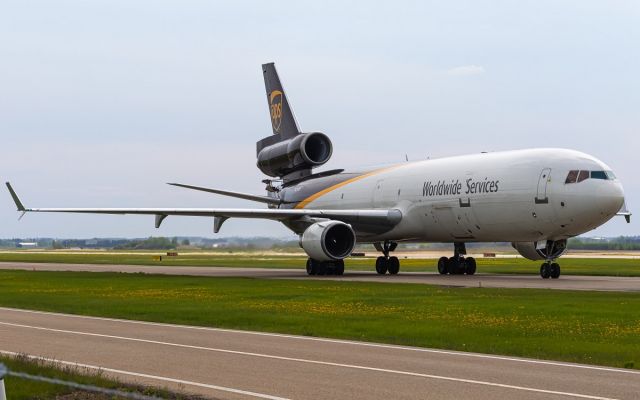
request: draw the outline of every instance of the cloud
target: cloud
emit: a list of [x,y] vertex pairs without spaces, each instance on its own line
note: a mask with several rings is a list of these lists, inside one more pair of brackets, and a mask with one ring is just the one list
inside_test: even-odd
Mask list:
[[483,74],[485,71],[484,67],[476,65],[466,65],[452,68],[447,70],[446,73],[453,76],[466,76]]

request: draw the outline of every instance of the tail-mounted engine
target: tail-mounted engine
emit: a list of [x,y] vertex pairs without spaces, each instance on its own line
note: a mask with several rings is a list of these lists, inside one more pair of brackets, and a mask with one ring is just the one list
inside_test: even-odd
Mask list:
[[257,165],[260,170],[268,176],[277,177],[283,177],[297,171],[309,171],[313,168],[324,164],[329,160],[332,154],[332,144],[329,138],[325,134],[318,132],[300,134],[286,140],[278,142],[269,146],[262,148],[257,155]]
[[327,221],[318,222],[308,227],[300,237],[300,245],[311,258],[318,261],[333,261],[343,259],[350,255],[356,243],[356,236],[351,226],[343,222],[332,220]]
[[324,134],[319,132],[305,133],[301,132],[292,110],[273,63],[269,63],[262,66],[273,134],[257,142],[257,166],[265,174],[272,177],[280,177],[286,182],[302,178],[311,174],[311,170],[326,163],[332,155],[332,145],[330,139]]
[[567,239],[555,241],[550,240],[539,242],[513,242],[512,245],[518,252],[522,256],[530,260],[553,260],[560,257],[566,250],[567,246]]

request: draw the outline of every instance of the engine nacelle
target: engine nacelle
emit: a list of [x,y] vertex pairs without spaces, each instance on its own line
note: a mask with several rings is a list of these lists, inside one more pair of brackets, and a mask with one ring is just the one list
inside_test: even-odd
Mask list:
[[290,139],[273,144],[262,149],[257,156],[257,165],[260,170],[268,176],[277,177],[281,177],[298,170],[309,169],[325,164],[330,158],[332,154],[332,144],[329,138],[324,133],[317,132],[296,135]]
[[343,259],[350,255],[356,243],[356,237],[354,232],[350,225],[339,221],[330,220],[316,223],[308,227],[303,233],[300,238],[300,245],[312,259],[320,261],[330,261]]
[[553,241],[549,240],[544,242],[512,242],[512,246],[517,250],[519,254],[528,259],[534,261],[539,260],[554,259],[560,257],[566,250],[567,241],[563,240]]

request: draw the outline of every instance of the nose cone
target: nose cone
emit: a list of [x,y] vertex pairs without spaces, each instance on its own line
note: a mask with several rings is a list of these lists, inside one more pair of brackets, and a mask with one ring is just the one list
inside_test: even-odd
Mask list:
[[617,181],[605,181],[598,191],[596,200],[602,214],[615,214],[622,208],[625,200],[623,186]]

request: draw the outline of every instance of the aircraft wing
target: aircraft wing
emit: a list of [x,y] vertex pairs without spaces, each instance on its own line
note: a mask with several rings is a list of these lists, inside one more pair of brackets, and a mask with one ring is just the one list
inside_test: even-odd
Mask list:
[[63,213],[112,214],[156,215],[155,225],[157,229],[167,216],[197,216],[214,217],[214,232],[218,232],[223,222],[229,218],[248,218],[278,220],[297,220],[305,217],[331,219],[342,221],[346,223],[380,224],[390,226],[396,225],[402,219],[402,213],[396,209],[331,210],[293,209],[228,209],[206,208],[28,208],[24,206],[8,181],[6,184],[18,210],[23,213],[32,212]]

